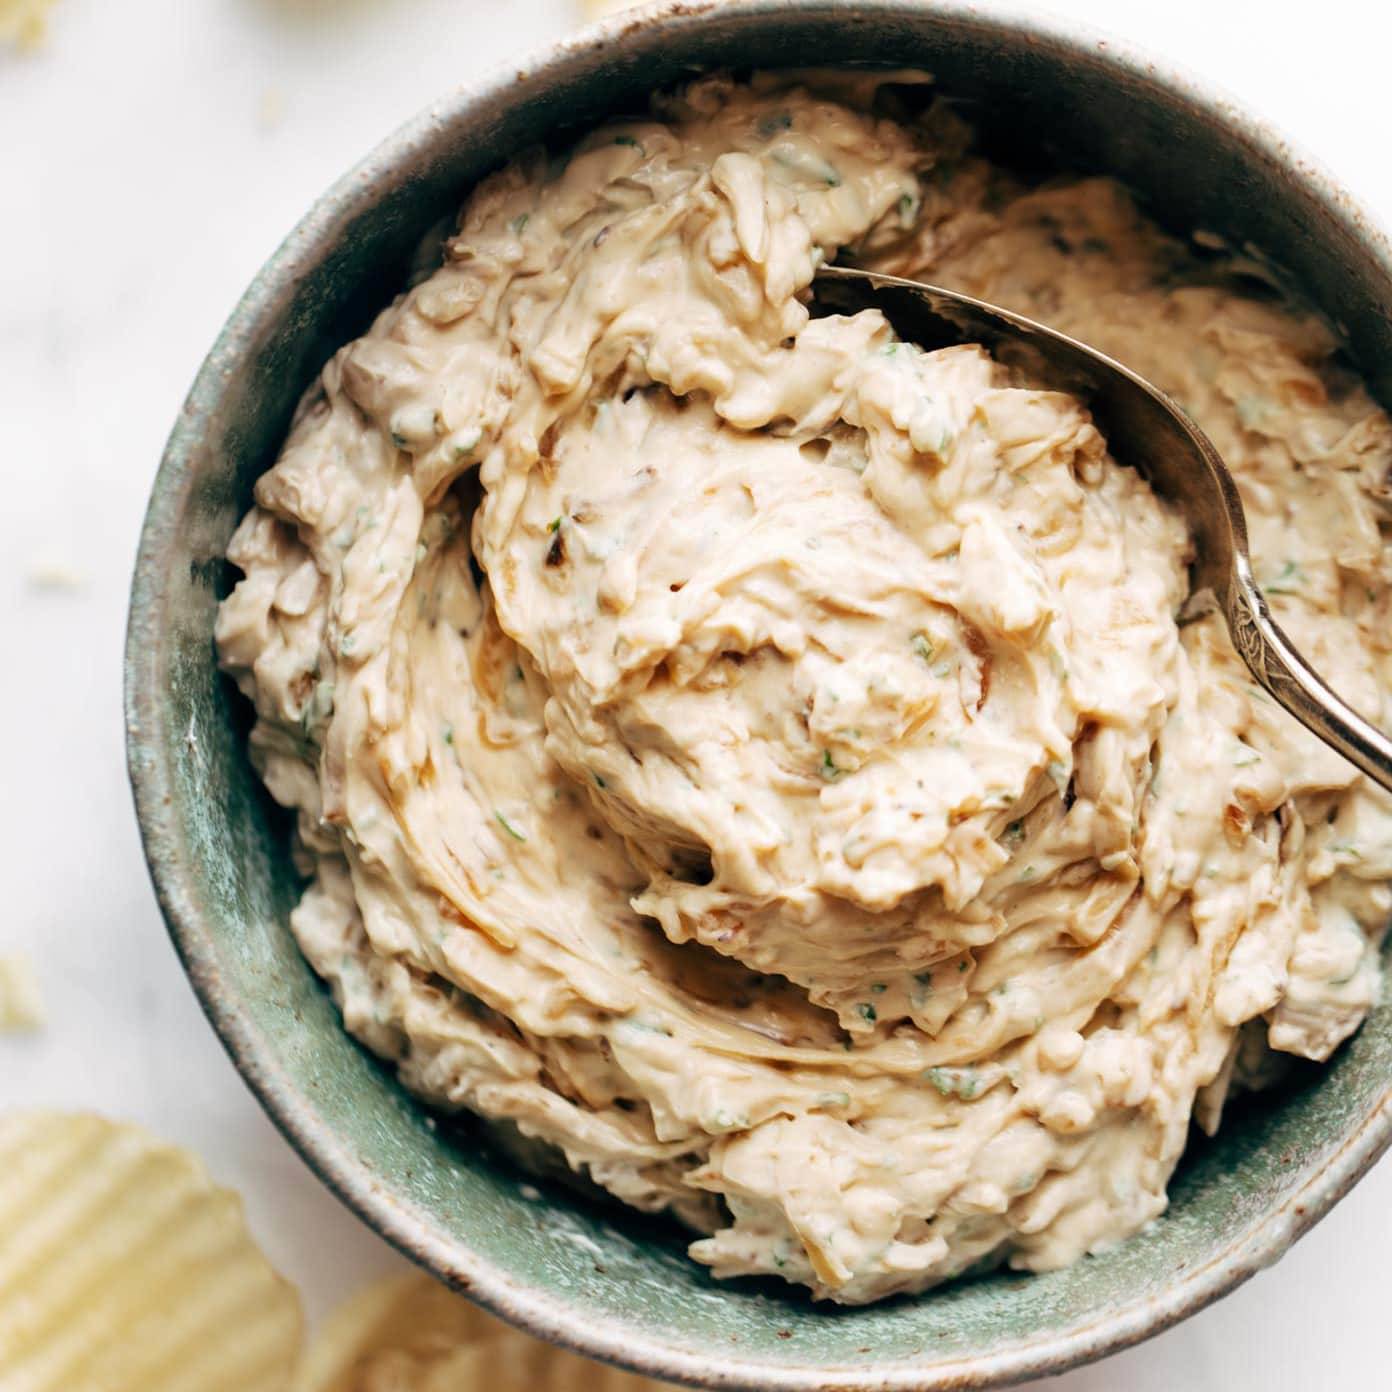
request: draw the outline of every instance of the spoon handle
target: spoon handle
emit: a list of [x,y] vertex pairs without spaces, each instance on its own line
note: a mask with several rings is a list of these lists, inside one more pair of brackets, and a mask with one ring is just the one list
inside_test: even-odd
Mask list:
[[1243,556],[1233,568],[1224,609],[1234,647],[1262,687],[1287,711],[1327,744],[1334,748],[1383,789],[1392,792],[1392,740],[1357,713],[1325,683],[1276,624]]

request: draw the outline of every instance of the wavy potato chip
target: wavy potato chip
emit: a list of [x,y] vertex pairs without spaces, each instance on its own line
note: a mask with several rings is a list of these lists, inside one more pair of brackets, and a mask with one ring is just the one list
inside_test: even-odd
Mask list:
[[597,1363],[534,1338],[507,1325],[424,1274],[410,1273],[382,1280],[349,1298],[332,1314],[314,1341],[295,1383],[295,1392],[657,1392],[669,1385]]
[[0,1118],[0,1392],[285,1392],[302,1343],[302,1320],[296,1292],[275,1273],[247,1230],[239,1197],[215,1186],[199,1159],[138,1129],[90,1115],[30,1113]]

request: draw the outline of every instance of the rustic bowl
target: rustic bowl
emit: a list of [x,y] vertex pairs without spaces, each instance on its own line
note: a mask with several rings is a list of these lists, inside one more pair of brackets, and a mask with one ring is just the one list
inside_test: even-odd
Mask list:
[[619,17],[430,106],[321,198],[253,282],[203,366],[171,437],[154,486],[133,582],[126,669],[129,767],[150,870],[176,945],[211,1021],[266,1109],[319,1175],[372,1227],[431,1271],[518,1325],[585,1353],[694,1385],[784,1388],[982,1388],[1060,1370],[1140,1340],[1203,1307],[1276,1258],[1357,1180],[1392,1137],[1392,1010],[1383,1005],[1335,1060],[1281,1096],[1246,1108],[1181,1165],[1168,1214],[1143,1235],[1061,1272],[1030,1278],[1002,1274],[863,1310],[825,1308],[761,1283],[718,1284],[684,1255],[681,1234],[626,1213],[590,1208],[561,1188],[537,1188],[469,1137],[440,1128],[342,1028],[336,1009],[292,942],[285,921],[298,892],[283,824],[245,757],[246,713],[216,669],[210,628],[229,577],[221,555],[258,475],[274,460],[298,396],[333,349],[361,331],[401,285],[415,245],[483,173],[531,142],[642,103],[653,89],[710,66],[858,63],[924,66],[972,105],[990,143],[1014,157],[1118,174],[1175,228],[1206,227],[1268,252],[1341,330],[1375,392],[1392,405],[1392,250],[1349,197],[1269,129],[1186,79],[1125,49],[1036,16],[1012,18],[918,0],[699,1]]

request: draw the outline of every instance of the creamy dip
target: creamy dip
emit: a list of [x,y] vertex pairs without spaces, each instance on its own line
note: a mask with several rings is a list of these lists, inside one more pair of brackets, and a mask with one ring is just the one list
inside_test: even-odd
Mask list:
[[1361,387],[1334,369],[1328,332],[1278,300],[1253,266],[1169,239],[1111,181],[1025,185],[970,154],[967,132],[943,103],[911,105],[881,79],[803,73],[737,84],[708,78],[556,156],[525,156],[476,190],[435,269],[326,366],[227,553],[244,574],[216,624],[222,661],[257,708],[251,752],[274,798],[295,810],[307,889],[291,924],[352,1030],[429,1102],[509,1122],[629,1205],[673,1212],[702,1233],[690,1252],[720,1275],[774,1274],[846,1303],[922,1289],[981,1263],[1052,1269],[1128,1236],[1160,1214],[1192,1120],[1212,1132],[1229,1095],[1271,1081],[1289,1055],[1324,1060],[1371,1007],[1392,871],[1390,803],[1274,706],[1250,680],[1216,616],[1181,625],[1188,540],[1177,518],[1109,450],[1078,401],[1016,382],[972,345],[927,354],[897,339],[877,312],[811,319],[805,294],[818,263],[835,256],[945,283],[1041,317],[1119,357],[1178,397],[1211,434],[1243,488],[1258,572],[1282,625],[1361,712],[1386,725],[1392,619],[1382,525],[1392,428]]

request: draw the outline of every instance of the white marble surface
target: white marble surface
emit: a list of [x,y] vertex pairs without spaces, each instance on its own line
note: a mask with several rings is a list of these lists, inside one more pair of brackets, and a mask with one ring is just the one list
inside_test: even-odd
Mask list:
[[[123,766],[119,673],[127,584],[147,486],[184,390],[237,294],[316,193],[429,97],[576,24],[571,0],[59,0],[46,49],[22,58],[0,53],[0,769],[0,867],[9,893],[0,921],[0,951],[23,950],[33,957],[50,1010],[48,1028],[32,1038],[0,1038],[0,1103],[91,1107],[138,1120],[201,1151],[219,1178],[244,1192],[254,1225],[281,1268],[303,1286],[311,1313],[398,1260],[320,1187],[262,1116],[206,1026],[169,946],[141,862]],[[1383,1165],[1280,1264],[1216,1307],[1134,1351],[1047,1384],[1058,1392],[1242,1392],[1386,1387],[1383,1283],[1392,1278],[1392,1164]],[[1056,0],[1052,11],[1102,24],[1214,79],[1285,126],[1392,225],[1392,164],[1387,157],[1386,61],[1392,26],[1363,1],[1171,0],[1165,6]]]

